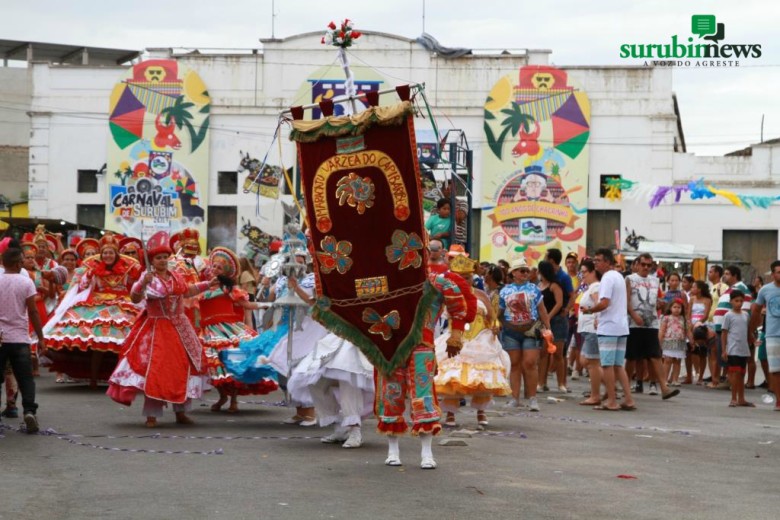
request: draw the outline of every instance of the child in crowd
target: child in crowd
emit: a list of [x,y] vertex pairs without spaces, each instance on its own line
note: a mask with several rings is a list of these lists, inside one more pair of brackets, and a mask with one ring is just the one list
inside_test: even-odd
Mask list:
[[687,350],[686,340],[692,339],[684,312],[684,301],[678,298],[672,301],[661,320],[659,331],[659,341],[662,346],[664,362],[664,376],[671,386],[680,386],[679,379],[681,360],[685,359]]
[[449,249],[451,241],[450,231],[451,229],[451,209],[450,200],[446,198],[442,198],[437,201],[437,211],[431,215],[425,223],[425,227],[429,235],[429,240],[438,240],[442,242],[444,249]]
[[704,372],[706,369],[709,352],[717,352],[717,334],[710,328],[703,324],[700,324],[693,329],[693,355],[695,356],[697,365],[699,371],[698,376],[697,385],[703,385]]
[[742,306],[744,299],[744,293],[739,290],[733,290],[730,294],[731,310],[726,313],[722,327],[722,345],[724,345],[722,356],[723,361],[727,363],[728,369],[728,374],[732,395],[729,407],[743,406],[748,407],[756,406],[744,399],[744,379],[748,358],[750,354],[749,345],[752,339],[748,324],[749,320],[747,312],[742,311]]

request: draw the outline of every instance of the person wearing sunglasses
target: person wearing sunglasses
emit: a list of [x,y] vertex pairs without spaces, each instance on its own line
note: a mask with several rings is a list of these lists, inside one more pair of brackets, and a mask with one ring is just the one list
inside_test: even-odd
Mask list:
[[643,393],[642,370],[638,370],[638,362],[646,361],[650,379],[650,395],[658,395],[656,384],[660,386],[664,401],[679,394],[679,389],[670,389],[663,374],[662,367],[662,352],[658,336],[660,324],[658,313],[659,307],[663,307],[662,295],[659,278],[650,274],[654,264],[652,256],[646,252],[638,256],[638,271],[625,278],[628,297],[629,331],[626,353],[626,370],[629,376],[636,371],[637,377],[635,393]]

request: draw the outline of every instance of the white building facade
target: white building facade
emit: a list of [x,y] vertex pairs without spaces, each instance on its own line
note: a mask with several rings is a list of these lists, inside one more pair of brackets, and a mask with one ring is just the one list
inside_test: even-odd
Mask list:
[[[603,197],[603,176],[616,175],[644,184],[674,185],[701,178],[734,191],[771,195],[780,183],[780,165],[775,159],[780,147],[755,146],[750,157],[698,157],[685,153],[681,119],[672,92],[672,71],[666,67],[562,67],[588,95],[591,103],[587,241],[589,248],[614,245],[614,229],[631,229],[651,240],[694,244],[697,251],[716,259],[730,259],[764,263],[777,255],[778,207],[746,211],[718,198],[701,201],[682,200],[650,209],[646,200],[610,201]],[[281,148],[271,143],[281,110],[336,95],[343,76],[334,48],[320,45],[320,33],[308,33],[284,39],[263,40],[263,50],[226,54],[176,53],[167,49],[148,49],[148,58],[174,58],[202,76],[212,101],[211,112],[208,195],[209,247],[223,245],[243,250],[248,239],[240,232],[245,223],[273,235],[281,235],[283,220],[281,200],[291,201],[291,195],[283,195],[279,201],[243,192],[244,173],[236,175],[242,151],[260,159],[268,152],[269,163],[288,168],[295,165],[295,150],[282,129]],[[101,166],[106,163],[109,93],[128,67],[31,64],[32,95],[30,116],[29,191],[31,216],[55,218],[96,225],[101,221],[108,198]],[[480,200],[480,172],[484,144],[483,123],[485,98],[496,80],[527,65],[548,65],[550,50],[531,50],[491,55],[469,54],[448,59],[413,40],[369,31],[348,54],[358,82],[384,89],[406,83],[423,83],[439,129],[462,129],[474,153],[474,200]],[[415,120],[418,130],[432,128],[426,112]],[[479,222],[479,206],[472,209],[473,222]]]

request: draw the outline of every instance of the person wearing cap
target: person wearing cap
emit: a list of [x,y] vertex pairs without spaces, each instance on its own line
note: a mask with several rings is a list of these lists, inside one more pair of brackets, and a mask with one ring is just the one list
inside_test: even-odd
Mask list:
[[[463,335],[463,346],[456,354],[448,346],[448,341],[451,335],[451,328],[435,340],[435,347],[438,369],[434,381],[441,408],[447,413],[444,426],[456,427],[455,413],[459,409],[461,398],[470,397],[470,404],[477,412],[477,425],[480,430],[489,424],[485,411],[493,403],[493,398],[511,395],[511,390],[508,378],[511,364],[509,356],[502,348],[493,326],[495,319],[493,307],[487,294],[478,289],[471,289],[476,299],[477,311],[474,321],[467,325]],[[453,256],[450,262],[450,271],[461,276],[468,281],[476,269],[477,262],[468,258],[465,254]]]
[[37,248],[35,259],[38,268],[42,271],[49,271],[55,268],[58,264],[53,258],[55,254],[62,250],[62,246],[57,236],[47,233],[43,225],[39,224],[36,228],[34,235],[33,241]]
[[429,253],[428,261],[428,265],[430,272],[437,273],[445,272],[447,269],[447,261],[444,255],[444,249],[442,241],[435,239],[429,241],[428,249]]
[[[200,256],[201,252],[199,232],[193,228],[187,228],[171,236],[169,244],[173,252],[170,260],[171,268],[183,276],[189,285],[208,279],[208,263]],[[200,331],[199,298],[185,298],[184,302],[186,315],[196,331]]]
[[[58,295],[57,302],[62,303],[75,280],[76,286],[78,282],[75,276],[78,264],[78,255],[74,249],[64,249],[58,258],[60,266],[66,269],[67,274],[64,283],[58,286]],[[56,373],[55,383],[60,383],[73,382],[65,373]]]
[[143,242],[139,239],[134,237],[124,237],[119,241],[120,249],[120,254],[128,256],[139,262],[142,268],[146,269],[144,254]]
[[[40,245],[40,242],[33,243],[29,241],[22,242],[23,262],[23,267],[35,285],[37,293],[35,299],[36,306],[42,323],[46,323],[57,302],[57,290],[56,285],[45,276],[45,272],[40,268],[37,259],[41,247],[45,247],[45,243]],[[37,351],[37,341],[31,343],[32,366],[33,376],[39,376],[39,357]],[[30,322],[30,333],[34,332],[32,328],[32,322]]]
[[529,410],[539,411],[536,395],[538,375],[537,366],[542,341],[537,338],[537,331],[543,326],[549,329],[550,321],[545,308],[541,290],[529,281],[530,268],[522,256],[510,263],[509,274],[513,280],[499,292],[499,319],[503,328],[502,343],[504,350],[508,351],[511,362],[510,382],[513,398],[509,405],[517,407],[520,402],[520,381],[522,376],[525,383],[525,396],[529,401]]
[[112,233],[108,232],[100,239],[100,254],[86,259],[83,264],[85,270],[79,281],[78,289],[79,295],[65,305],[61,305],[43,329],[53,362],[52,369],[77,379],[90,379],[90,387],[96,387],[98,380],[107,380],[116,364],[118,354],[122,349],[122,345],[136,318],[139,309],[131,300],[130,292],[132,285],[141,275],[143,271],[139,263],[126,256],[119,255],[119,242]]
[[[291,306],[275,307],[273,315],[273,326],[252,340],[243,343],[237,348],[222,350],[220,356],[229,374],[237,380],[246,383],[253,383],[266,377],[270,373],[285,376],[293,371],[312,351],[316,343],[325,337],[329,331],[310,318],[310,310],[296,312],[292,344],[294,365],[288,368],[287,357],[287,341],[291,315]],[[313,301],[315,282],[314,274],[310,271],[299,280],[295,276],[280,275],[265,301],[271,302],[288,297],[290,291],[294,291],[298,298],[311,305]],[[313,398],[305,385],[298,385],[294,394],[289,387],[291,400],[296,408],[295,414],[284,422],[310,428],[317,424]],[[304,265],[308,264],[309,256],[305,249],[291,250],[285,247],[286,254],[292,253],[292,261]]]
[[211,411],[219,412],[229,399],[230,403],[227,412],[234,413],[238,411],[237,395],[262,395],[270,393],[278,388],[275,374],[270,371],[257,381],[246,383],[236,380],[226,368],[219,354],[224,350],[238,348],[240,343],[253,340],[258,333],[245,323],[245,311],[259,309],[262,304],[250,301],[248,293],[240,288],[238,284],[240,273],[240,260],[232,250],[222,247],[214,247],[209,255],[210,273],[221,281],[220,286],[209,290],[201,295],[199,304],[200,320],[200,328],[198,332],[202,345],[210,384],[218,390],[219,400],[211,406]]
[[168,261],[172,252],[166,232],[160,231],[149,239],[147,252],[153,269],[145,274],[132,286],[131,297],[136,305],[145,299],[146,305],[136,320],[125,341],[119,362],[110,377],[107,395],[120,404],[131,405],[137,393],[142,392],[145,398],[142,414],[146,417],[145,425],[150,428],[157,426],[157,421],[163,414],[164,403],[172,403],[176,424],[192,424],[193,420],[186,415],[192,398],[201,398],[205,384],[201,365],[203,357],[200,341],[183,312],[182,298],[199,295],[211,287],[216,287],[220,284],[216,278],[189,286],[182,276],[169,270]]

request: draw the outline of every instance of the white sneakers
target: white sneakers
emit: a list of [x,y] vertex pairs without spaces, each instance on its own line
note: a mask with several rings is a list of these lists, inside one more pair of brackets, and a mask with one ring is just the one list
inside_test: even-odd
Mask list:
[[322,443],[330,444],[343,443],[342,447],[347,449],[358,448],[362,446],[362,433],[360,427],[352,427],[350,428],[339,426],[329,435],[320,439]]
[[342,448],[350,449],[354,448],[358,448],[362,446],[362,433],[360,427],[352,427],[349,431],[348,435],[345,441],[342,445]]
[[529,409],[530,411],[539,412],[540,410],[537,400],[538,399],[534,396],[529,399]]
[[431,457],[424,457],[421,459],[421,463],[420,467],[423,469],[435,469],[437,468],[437,464],[435,460]]
[[346,428],[339,426],[331,434],[321,438],[321,443],[331,444],[340,443],[346,441],[348,437],[349,433]]

